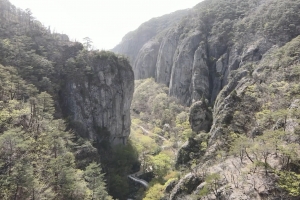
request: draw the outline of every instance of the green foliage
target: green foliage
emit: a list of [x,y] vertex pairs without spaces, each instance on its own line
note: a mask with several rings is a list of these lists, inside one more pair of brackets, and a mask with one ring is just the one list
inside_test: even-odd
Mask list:
[[213,193],[218,200],[220,197],[221,192],[218,190],[222,184],[222,180],[220,174],[216,173],[212,173],[212,174],[207,175],[205,179],[205,183],[206,183],[202,189],[198,192],[199,197],[203,197],[209,194],[209,193]]
[[[135,114],[143,113],[147,114],[147,117],[151,115],[151,119],[140,119],[144,121],[145,120],[162,128],[163,124],[170,124],[172,125],[176,123],[176,116],[183,112],[181,115],[184,115],[184,111],[186,114],[188,109],[178,104],[177,104],[175,99],[168,97],[167,92],[168,94],[168,89],[166,86],[155,83],[153,79],[142,80],[136,81],[135,86],[135,90],[132,105],[133,112],[133,116],[138,116]],[[155,119],[159,119],[160,121],[156,123]]]
[[163,196],[164,186],[158,183],[155,184],[146,192],[146,196],[142,199],[145,200],[154,200],[161,199]]
[[[151,182],[159,181],[159,183],[150,184],[150,188],[146,193],[145,199],[156,199],[162,197],[163,192],[163,183],[174,178],[171,171],[174,167],[175,154],[174,153],[188,138],[194,136],[188,121],[188,108],[181,105],[175,100],[177,99],[168,96],[168,89],[165,85],[157,84],[153,79],[135,80],[135,90],[131,107],[132,125],[130,139],[137,150],[139,154],[139,158],[143,172],[152,171],[156,178]],[[207,143],[203,143],[203,148],[206,148]]]
[[102,161],[102,167],[106,174],[106,178],[108,187],[109,194],[111,194],[114,198],[118,199],[122,199],[129,195],[130,190],[130,186],[128,180],[128,175],[137,171],[132,171],[138,169],[139,164],[138,159],[138,155],[136,150],[134,146],[130,142],[126,145],[120,145],[110,148],[106,150],[106,154],[102,154],[101,163]]
[[92,43],[93,43],[91,39],[89,37],[85,37],[84,39],[83,37],[84,44],[83,42],[84,47],[86,50],[90,50],[92,47]]
[[208,187],[204,187],[199,191],[198,196],[200,197],[204,197],[209,194],[209,190]]
[[[1,124],[0,135],[0,164],[1,168],[0,185],[0,199],[7,199],[93,199],[100,199],[109,198],[105,189],[105,184],[103,179],[103,175],[99,174],[100,166],[93,163],[87,168],[86,178],[83,171],[76,168],[75,157],[73,153],[73,149],[75,145],[72,134],[66,130],[63,119],[53,119],[54,109],[54,102],[51,95],[46,92],[42,92],[38,94],[36,89],[18,76],[16,70],[11,67],[6,68],[0,65],[0,70],[7,76],[0,80],[1,85],[0,92],[2,95],[0,101],[0,120]],[[98,175],[97,186],[91,186],[90,181],[87,177],[91,175],[93,169],[94,171],[94,176]],[[22,87],[22,92],[18,90]],[[94,198],[89,197],[94,194]]]
[[142,166],[143,171],[146,171],[149,166],[151,166],[150,163],[150,156],[158,152],[159,151],[159,147],[156,143],[155,140],[150,137],[138,132],[139,131],[134,131],[136,132],[132,132],[130,138],[132,143],[137,150],[139,154],[139,159],[141,163],[141,168]]
[[246,156],[247,152],[249,152],[249,149],[252,145],[252,143],[249,137],[248,139],[246,136],[240,135],[233,141],[232,146],[230,152],[232,154],[236,156],[240,156],[239,157],[242,164],[244,156]]
[[159,154],[152,157],[151,158],[151,162],[153,169],[154,174],[158,177],[161,178],[165,175],[167,174],[167,173],[171,168],[171,161],[170,157],[166,154],[162,153],[159,153]]
[[300,194],[300,175],[295,173],[296,172],[283,171],[279,171],[277,172],[276,172],[279,177],[278,185],[283,189],[287,191],[288,191],[289,194],[293,196],[299,196]]
[[[175,144],[175,148],[189,138],[193,136],[193,133],[190,127],[188,120],[188,108],[185,107],[177,103],[175,98],[170,97],[167,95],[168,89],[166,86],[155,83],[153,79],[146,79],[142,80],[136,81],[135,86],[135,90],[132,103],[132,108],[133,126],[141,126],[150,130],[157,136],[162,136],[173,142]],[[158,143],[162,143],[164,141],[160,141],[159,137],[156,137]],[[137,119],[139,119],[139,122],[133,122]]]
[[[99,161],[99,154],[89,141],[84,141],[67,131],[63,121],[57,118],[61,113],[55,113],[54,104],[58,102],[58,92],[68,78],[79,82],[86,76],[90,81],[94,81],[97,63],[114,63],[121,68],[128,64],[128,60],[107,51],[91,51],[91,39],[85,38],[85,45],[70,42],[65,35],[53,33],[32,17],[30,10],[23,11],[13,6],[6,0],[0,0],[0,63],[7,66],[0,66],[0,199],[110,199],[105,190],[105,186],[99,165],[92,161]],[[248,99],[250,106],[239,107],[224,121],[228,127],[228,132],[235,131],[229,137],[232,144],[231,153],[240,156],[241,162],[245,156],[257,165],[269,170],[269,158],[275,154],[279,157],[284,170],[291,170],[290,163],[297,162],[299,145],[289,138],[298,140],[297,136],[287,136],[286,126],[290,113],[287,109],[291,101],[299,97],[299,50],[300,36],[278,50],[256,67],[263,67],[254,74],[255,82],[264,82],[248,86],[243,94],[238,95]],[[132,145],[105,150],[107,155],[102,157],[110,192],[117,198],[123,198],[129,193],[127,175],[131,173],[133,165],[137,163],[137,150],[145,170],[153,167],[156,177],[164,177],[172,167],[174,153],[181,144],[194,135],[189,126],[187,114],[188,109],[178,104],[175,99],[168,97],[168,88],[154,83],[154,79],[137,81],[132,107],[133,124]],[[298,35],[299,29],[299,1],[290,0],[280,1],[237,0],[211,0],[197,6],[191,15],[192,19],[186,17],[178,25],[182,33],[181,38],[188,36],[193,27],[201,32],[202,41],[201,45],[205,45],[212,36],[218,40],[217,54],[221,55],[231,47],[234,41],[238,41],[237,46],[242,45],[248,34],[260,33],[268,40],[280,46]],[[287,171],[281,171],[279,185],[293,195],[298,196],[298,174]],[[217,197],[217,189],[220,179],[216,174],[206,178],[207,186],[202,190],[203,194],[213,191]],[[160,199],[163,191],[161,184],[154,184],[147,193],[146,199]],[[239,134],[250,133],[249,126],[253,127],[257,118],[255,125],[262,129],[262,135],[250,135],[252,140]],[[257,105],[261,107],[254,120],[249,118],[249,107],[254,110]],[[208,138],[199,141],[199,151],[206,151]],[[157,30],[163,30],[166,25],[153,21]],[[219,55],[210,55],[208,62],[214,63]],[[238,93],[233,89],[231,97],[236,98]],[[86,91],[82,90],[83,98],[87,98]],[[249,16],[252,11],[261,14]],[[116,72],[115,67],[110,67],[111,72]],[[294,116],[300,115],[295,111]],[[140,28],[146,30],[147,26]]]
[[87,187],[90,189],[91,193],[89,197],[91,199],[97,199],[101,200],[103,199],[107,200],[111,198],[108,197],[104,180],[104,175],[101,173],[100,168],[101,170],[100,165],[94,162],[91,162],[88,167],[87,165],[85,172],[84,170],[84,177],[87,183]]
[[[1,142],[0,161],[1,169],[0,184],[0,199],[110,199],[105,190],[104,179],[99,175],[96,186],[91,187],[88,180],[88,175],[82,170],[95,171],[100,170],[100,166],[94,164],[90,166],[92,162],[101,162],[98,150],[92,146],[92,142],[80,138],[79,134],[75,137],[71,131],[65,131],[70,128],[79,130],[80,122],[73,126],[76,122],[68,124],[67,129],[64,121],[59,118],[67,113],[61,110],[59,97],[63,93],[62,89],[70,79],[76,80],[80,84],[84,77],[93,82],[99,62],[108,67],[108,63],[113,63],[109,69],[113,73],[117,72],[116,67],[129,69],[129,64],[126,58],[107,51],[91,51],[91,42],[90,38],[85,38],[85,45],[70,41],[67,35],[51,32],[50,27],[46,28],[38,21],[34,19],[29,9],[25,11],[18,9],[6,0],[0,0],[0,138]],[[114,161],[118,159],[124,170],[122,173],[129,173],[132,166],[132,156],[127,146],[121,154],[119,149],[112,152],[117,157]],[[127,178],[122,174],[122,181],[127,183]],[[103,165],[106,170],[113,165],[109,162],[109,166]],[[13,149],[9,148],[8,142],[12,142]],[[120,155],[125,157],[120,159]]]

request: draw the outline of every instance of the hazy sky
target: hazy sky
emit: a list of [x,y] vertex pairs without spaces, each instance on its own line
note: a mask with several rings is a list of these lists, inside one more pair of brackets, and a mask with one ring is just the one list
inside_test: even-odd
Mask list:
[[202,0],[118,0],[11,0],[9,1],[17,7],[24,9],[30,8],[34,16],[46,26],[50,26],[52,31],[55,27],[56,32],[68,34],[71,40],[75,39],[80,41],[85,37],[90,37],[93,41],[95,48],[109,50],[119,43],[124,35],[130,31],[135,30],[142,23],[154,17],[156,17],[173,12],[177,10],[193,7]]

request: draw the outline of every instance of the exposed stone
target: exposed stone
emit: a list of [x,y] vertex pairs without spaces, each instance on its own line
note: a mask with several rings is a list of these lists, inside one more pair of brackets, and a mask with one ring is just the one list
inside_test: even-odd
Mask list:
[[[199,168],[204,167],[212,169],[208,162],[219,155],[218,151],[229,151],[230,147],[231,135],[241,134],[252,138],[263,133],[268,128],[263,126],[257,115],[264,109],[273,111],[280,107],[284,110],[291,105],[291,109],[296,109],[298,102],[284,102],[280,99],[294,98],[293,93],[299,94],[296,86],[292,93],[288,88],[289,81],[294,81],[293,84],[298,85],[299,77],[291,74],[291,69],[299,64],[299,55],[295,51],[299,46],[299,41],[293,41],[291,47],[277,51],[282,46],[300,34],[298,16],[290,16],[296,24],[290,24],[285,15],[276,10],[283,5],[288,7],[289,1],[259,0],[255,2],[241,4],[237,7],[236,1],[205,1],[192,9],[186,17],[164,29],[160,34],[154,35],[151,41],[160,41],[157,58],[144,53],[158,47],[153,44],[142,50],[138,55],[147,55],[148,62],[139,61],[147,56],[140,56],[137,61],[147,76],[152,76],[158,82],[169,86],[169,95],[175,97],[183,104],[188,106],[192,105],[190,111],[190,124],[194,132],[205,131],[210,136],[204,155],[199,152],[201,142],[191,138],[180,149],[177,156],[176,165],[187,164],[193,159],[200,161]],[[264,188],[259,194],[249,186],[247,194],[236,188],[229,191],[223,199],[259,199],[261,194],[271,199],[277,195]],[[189,199],[190,187],[195,191],[195,185],[188,185],[183,182],[193,176],[189,173],[186,177],[182,178],[170,193],[170,199]],[[296,120],[288,118],[286,120],[278,119],[273,124],[265,125],[270,129],[286,128],[287,131],[298,133]],[[276,11],[278,15],[274,15],[272,20],[260,17],[261,12],[272,13]],[[265,90],[272,90],[271,83],[280,82],[280,90],[275,83],[273,94]],[[218,14],[223,10],[223,6],[227,6],[229,13]],[[277,19],[282,28],[276,32]],[[271,183],[275,189],[276,183],[268,180],[264,183]],[[295,5],[291,9],[297,8],[300,2],[294,1]],[[299,137],[293,137],[290,141],[298,141]],[[281,97],[277,92],[283,90]],[[207,107],[213,107],[212,113]],[[264,180],[261,176],[256,180]],[[226,191],[225,187],[219,190]],[[228,163],[228,158],[223,159]],[[214,10],[214,5],[218,10]],[[269,32],[269,28],[274,30]],[[206,98],[208,102],[204,103]],[[290,92],[284,93],[285,90]]]
[[199,157],[200,151],[200,146],[201,142],[197,141],[194,139],[193,138],[189,138],[187,142],[179,149],[176,158],[176,165],[177,169],[179,166],[186,165],[188,165],[188,162],[194,159]]
[[192,79],[192,86],[191,84],[190,90],[192,93],[192,102],[198,101],[202,98],[209,99],[210,95],[210,88],[209,77],[210,77],[209,73],[209,69],[207,64],[207,60],[206,53],[203,46],[199,46],[195,53],[194,58],[193,66]]
[[154,18],[144,23],[135,31],[130,32],[124,36],[120,44],[119,44],[111,50],[116,53],[123,54],[128,56],[131,64],[132,66],[136,63],[136,58],[140,50],[143,46],[146,43],[158,34],[159,34],[166,28],[170,26],[176,22],[189,13],[189,9],[185,9],[187,10],[181,10],[156,18]]
[[212,122],[212,114],[208,107],[204,102],[200,101],[193,103],[190,109],[189,121],[192,129],[193,131],[198,132],[202,131],[209,132]]
[[180,34],[179,30],[175,28],[172,28],[167,32],[165,37],[163,39],[159,50],[156,67],[156,81],[159,83],[165,84],[165,85],[169,86],[171,78],[171,74],[172,70],[173,62],[174,55],[177,48],[178,43]]
[[177,184],[178,180],[176,179],[177,180],[173,180],[169,182],[165,189],[165,190],[167,193],[171,192],[171,191],[175,186]]
[[192,101],[191,97],[193,93],[190,88],[192,84],[192,75],[194,56],[195,52],[197,49],[201,40],[200,33],[199,31],[196,31],[188,34],[190,35],[187,37],[178,45],[173,62],[170,84],[169,89],[169,94],[179,99],[182,104],[186,105],[190,105]]
[[204,181],[202,177],[196,176],[194,174],[190,173],[184,176],[173,189],[171,193],[170,194],[169,200],[177,200],[182,199],[182,197],[188,194],[191,194],[194,189],[196,189],[198,185],[202,183]]
[[135,79],[144,79],[154,77],[156,77],[156,62],[158,54],[159,47],[160,45],[159,41],[153,40],[151,40],[144,45],[137,56],[137,58],[136,63],[135,63],[133,68],[135,76]]
[[116,62],[107,60],[103,60],[95,61],[91,67],[92,71],[92,75],[84,75],[79,79],[68,79],[63,94],[64,108],[68,113],[70,121],[80,135],[86,137],[99,143],[106,140],[113,144],[127,143],[126,142],[130,132],[130,108],[134,87],[134,79],[133,72],[129,64],[121,59]]

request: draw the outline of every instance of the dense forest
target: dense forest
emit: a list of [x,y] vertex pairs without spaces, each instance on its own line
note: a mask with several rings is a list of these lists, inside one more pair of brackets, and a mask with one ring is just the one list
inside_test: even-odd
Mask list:
[[[111,167],[115,160],[111,159],[102,166],[113,171],[114,176],[110,177],[110,172],[106,169],[107,177],[105,177],[100,165],[100,154],[95,144],[72,124],[72,119],[67,117],[67,113],[61,106],[63,88],[68,80],[75,80],[84,76],[91,76],[93,62],[127,62],[110,52],[89,51],[88,43],[84,44],[74,42],[70,42],[67,35],[52,32],[33,17],[29,9],[24,11],[15,7],[8,0],[0,0],[0,7],[0,105],[0,150],[0,168],[1,172],[0,181],[0,199],[94,199],[112,199],[108,194],[105,178],[109,185],[110,193],[114,193],[113,188],[118,187],[111,184],[116,182],[118,174],[116,170],[123,173],[122,168],[118,169]],[[121,149],[108,150],[115,152],[115,159],[119,159],[118,154],[124,154],[124,148],[132,152],[132,162],[136,162],[136,156],[129,146]],[[122,176],[122,181],[127,183],[127,177]],[[126,161],[130,162],[125,153]],[[125,196],[121,193],[119,197]]]

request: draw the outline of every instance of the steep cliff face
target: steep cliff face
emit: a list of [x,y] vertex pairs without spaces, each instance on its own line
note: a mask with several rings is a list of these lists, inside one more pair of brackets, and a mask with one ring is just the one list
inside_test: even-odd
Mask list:
[[179,20],[189,12],[189,10],[181,10],[170,14],[162,16],[163,17],[154,18],[144,23],[135,31],[130,32],[124,36],[120,44],[113,48],[112,51],[120,54],[124,54],[128,56],[129,59],[132,66],[133,66],[136,61],[136,58],[140,50],[143,46],[144,44],[150,40],[155,36],[159,34],[166,28]]
[[[125,199],[129,192],[128,179],[127,174],[131,173],[132,166],[138,165],[137,157],[131,145],[113,145],[126,143],[130,130],[130,106],[133,93],[134,78],[132,69],[127,60],[110,52],[87,51],[81,43],[69,41],[68,35],[53,33],[33,17],[29,9],[25,11],[15,7],[7,0],[0,0],[0,150],[1,174],[0,181],[8,184],[0,184],[0,199],[91,199],[113,199],[107,194],[106,187],[114,199]],[[8,139],[11,143],[10,148],[6,148]],[[8,160],[7,154],[14,155]],[[106,175],[101,174],[102,169]]]
[[[298,117],[299,109],[299,63],[300,57],[299,50],[300,38],[299,36],[282,47],[274,46],[267,52],[259,62],[249,62],[243,65],[232,74],[227,84],[217,97],[213,113],[214,119],[209,136],[208,147],[203,155],[199,148],[200,142],[195,142],[201,134],[194,139],[190,139],[186,145],[179,151],[177,163],[181,165],[183,161],[187,164],[191,159],[187,155],[192,152],[202,156],[197,158],[199,163],[194,169],[178,182],[165,199],[190,199],[202,197],[203,188],[209,183],[209,179],[203,180],[210,174],[219,174],[220,178],[214,180],[220,194],[207,192],[204,196],[214,198],[218,195],[218,199],[259,199],[263,198],[276,199],[280,197],[284,199],[299,199],[299,190],[295,193],[291,192],[294,188],[283,176],[294,177],[293,173],[299,174],[299,168],[288,168],[299,161],[299,121]],[[290,163],[282,162],[286,151],[293,154],[295,149],[294,160]],[[190,186],[188,184],[189,180],[197,178],[202,180]],[[242,177],[246,172],[247,180]],[[298,179],[294,179],[293,183],[298,183]],[[263,171],[255,171],[252,167]],[[293,150],[288,149],[291,144]],[[195,116],[201,117],[201,113]],[[187,188],[193,188],[192,192]],[[292,170],[287,172],[287,168]],[[183,192],[181,188],[186,188]],[[262,164],[261,166],[255,162]]]
[[[63,34],[53,33],[40,22],[33,18],[30,12],[25,12],[15,7],[7,0],[0,0],[0,62],[7,66],[14,66],[22,78],[28,82],[36,86],[39,91],[46,91],[54,97],[56,110],[55,114],[55,118],[61,118],[65,117],[69,120],[71,129],[75,129],[79,135],[99,142],[107,140],[114,144],[121,143],[125,143],[130,131],[130,106],[133,93],[134,78],[132,69],[127,60],[122,57],[118,57],[112,53],[107,52],[89,51],[84,50],[83,44],[69,41],[68,35]],[[170,19],[166,19],[166,24]]]
[[[89,65],[83,70],[84,72],[79,76],[75,74],[68,74],[64,88],[62,93],[62,97],[65,109],[69,116],[72,125],[81,136],[88,138],[99,143],[103,141],[109,141],[110,144],[125,144],[130,132],[130,108],[134,87],[134,78],[132,69],[127,60],[121,57],[117,57],[113,53],[105,52],[84,52],[75,58],[67,61],[71,65],[75,65],[75,70],[81,68],[87,64]],[[86,59],[88,63],[81,63],[83,62],[82,58]]]
[[[140,74],[136,78],[140,79],[152,77],[158,82],[168,86],[170,95],[176,97],[182,104],[191,106],[190,121],[193,130],[197,132],[205,132],[187,142],[178,153],[177,165],[193,166],[197,161],[197,166],[176,184],[172,183],[173,190],[168,187],[167,199],[199,199],[211,180],[205,180],[205,176],[216,173],[221,175],[218,179],[218,189],[214,194],[210,191],[205,196],[212,199],[275,199],[279,196],[286,199],[292,199],[291,194],[299,198],[299,193],[293,194],[288,190],[294,187],[281,179],[286,175],[293,177],[286,169],[291,169],[291,163],[282,162],[281,158],[286,156],[282,151],[278,157],[277,142],[281,142],[283,152],[289,144],[296,145],[298,150],[299,134],[298,106],[294,107],[299,100],[299,44],[300,24],[300,1],[296,0],[281,1],[271,0],[213,0],[203,2],[195,7],[177,23],[166,28],[160,35],[156,35],[139,50],[139,56],[134,64],[134,74]],[[203,151],[199,149],[205,139],[208,147]],[[250,182],[242,181],[237,184],[237,180],[244,180],[243,174],[248,174],[247,178]],[[193,180],[196,176],[198,181],[190,187],[188,181]],[[299,151],[297,155],[293,162],[297,163],[299,159]],[[256,187],[258,182],[265,186],[260,188]],[[297,166],[292,173],[299,173]],[[144,58],[151,60],[146,62],[140,61]],[[259,167],[264,173],[256,172]],[[213,109],[211,118],[209,106]],[[207,106],[203,106],[202,102],[208,102]],[[281,138],[273,143],[273,138]],[[233,146],[242,144],[247,146]],[[284,134],[279,136],[273,134]],[[238,175],[235,174],[238,169]]]
[[[146,35],[139,29],[129,34],[136,36],[128,42],[132,44],[138,43],[140,47],[131,47],[123,42],[116,47],[114,51],[128,55],[133,65],[136,80],[153,77],[157,82],[166,84],[169,88],[169,94],[178,98],[182,104],[189,105],[198,100],[203,96],[212,103],[216,100],[217,95],[228,82],[228,77],[231,71],[238,69],[242,63],[249,60],[254,61],[260,60],[263,54],[274,45],[282,45],[297,35],[299,31],[298,20],[292,13],[297,13],[298,2],[288,3],[262,0],[252,1],[205,1],[196,6],[191,10],[176,23],[166,24],[165,28],[159,32],[157,28],[150,28],[151,36],[143,38],[143,42],[133,42],[139,38]],[[278,8],[290,6],[292,11],[279,13]],[[154,19],[159,22],[164,20],[164,17]],[[126,48],[126,51],[118,51],[117,49]],[[262,12],[266,13],[264,17],[258,14]],[[280,31],[280,35],[273,34]],[[140,27],[146,26],[146,23]],[[277,13],[273,15],[270,13]]]
[[155,71],[155,67],[157,60],[156,60],[158,55],[159,45],[160,44],[159,41],[155,40],[151,40],[153,41],[150,41],[142,47],[142,48],[137,56],[137,60],[135,65],[134,65],[133,69],[135,72],[135,79],[144,79],[144,77],[149,77],[147,78],[154,77],[155,77],[156,72]]

